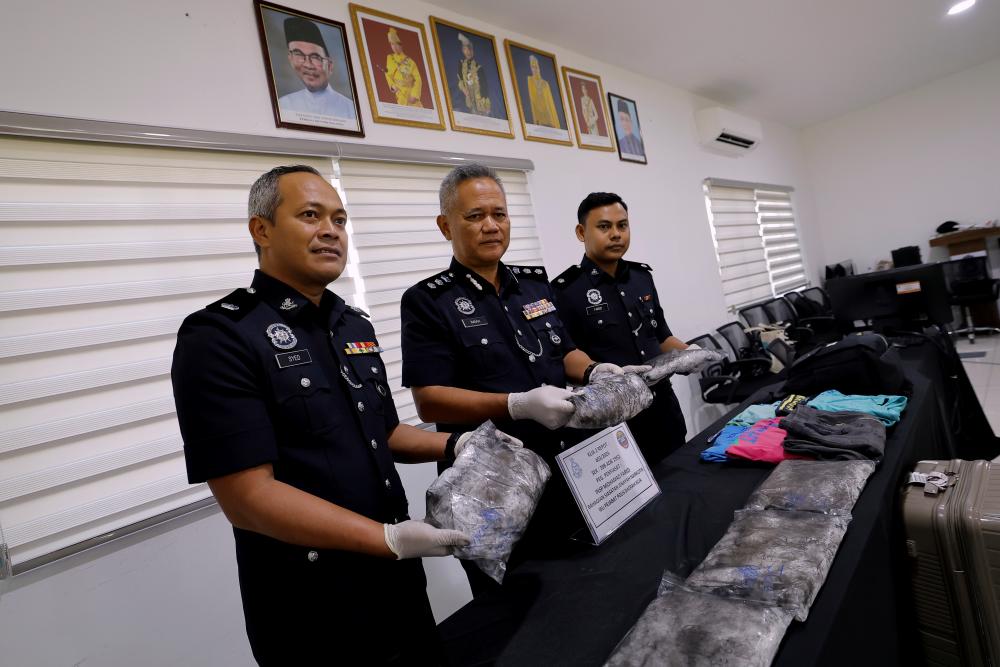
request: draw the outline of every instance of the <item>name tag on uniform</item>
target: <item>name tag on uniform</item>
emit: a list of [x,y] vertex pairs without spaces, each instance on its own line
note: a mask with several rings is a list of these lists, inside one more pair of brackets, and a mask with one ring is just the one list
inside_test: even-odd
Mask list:
[[530,320],[551,312],[555,311],[556,307],[547,299],[541,299],[541,300],[525,305],[523,309],[523,313],[526,319]]
[[311,355],[308,349],[303,349],[299,350],[294,350],[287,352],[274,354],[279,368],[284,368],[312,363]]
[[586,314],[591,315],[601,313],[609,310],[609,304],[605,303],[589,306],[586,309]]
[[488,325],[487,319],[482,317],[473,317],[471,318],[462,318],[461,321],[465,328],[469,328]]
[[369,354],[380,353],[384,350],[375,342],[371,341],[372,342],[347,342],[344,351],[347,355],[361,354]]

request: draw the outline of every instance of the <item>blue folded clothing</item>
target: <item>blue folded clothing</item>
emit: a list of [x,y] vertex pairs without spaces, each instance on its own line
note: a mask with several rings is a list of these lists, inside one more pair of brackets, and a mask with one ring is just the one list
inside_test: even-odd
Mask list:
[[750,429],[750,425],[738,425],[730,423],[726,425],[712,441],[713,444],[702,452],[700,456],[702,460],[710,462],[725,462],[727,459],[726,454],[726,450],[737,443],[740,435]]

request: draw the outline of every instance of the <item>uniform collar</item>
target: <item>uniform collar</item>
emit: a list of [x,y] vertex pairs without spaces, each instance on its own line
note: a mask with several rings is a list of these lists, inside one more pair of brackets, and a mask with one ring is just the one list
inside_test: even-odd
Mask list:
[[[492,290],[492,284],[479,273],[465,266],[453,257],[449,269],[455,276],[457,282],[467,285],[476,295],[489,294]],[[503,262],[498,262],[498,277],[500,285],[500,294],[502,295],[509,291],[519,291],[519,281]]]
[[347,306],[343,299],[328,289],[325,290],[318,308],[308,298],[287,284],[257,269],[254,275],[252,286],[262,301],[284,315],[288,319],[297,319],[304,313],[312,312],[314,316],[319,315],[323,319],[336,320]]
[[623,259],[619,259],[615,274],[613,277],[603,270],[594,262],[590,258],[585,255],[579,265],[583,272],[595,287],[603,280],[610,282],[619,282],[624,280],[627,276],[629,263]]

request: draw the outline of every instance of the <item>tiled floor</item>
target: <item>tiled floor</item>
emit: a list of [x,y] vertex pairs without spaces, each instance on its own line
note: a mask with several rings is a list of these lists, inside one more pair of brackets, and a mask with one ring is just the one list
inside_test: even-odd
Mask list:
[[963,364],[995,433],[1000,436],[1000,335],[977,336],[974,344],[970,344],[965,338],[955,341],[959,353],[985,352],[985,356],[963,358]]

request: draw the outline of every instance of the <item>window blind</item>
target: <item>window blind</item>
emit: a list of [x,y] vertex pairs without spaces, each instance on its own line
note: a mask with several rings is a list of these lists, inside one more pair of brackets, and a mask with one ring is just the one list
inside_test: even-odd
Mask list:
[[[402,373],[400,303],[403,292],[420,280],[447,267],[452,255],[450,242],[442,236],[435,223],[439,211],[438,188],[450,167],[344,159],[339,161],[340,179],[349,216],[352,248],[357,266],[357,305],[369,312],[383,352],[390,387],[401,422],[420,424],[410,391],[400,385]],[[542,252],[536,229],[526,172],[517,170],[497,170],[504,184],[511,223],[511,239],[504,263],[542,265]]]
[[704,184],[705,202],[714,241],[726,306],[734,310],[741,306],[766,297],[779,295],[807,284],[792,208],[790,189],[772,187],[765,189],[752,184],[722,183],[709,179]]
[[[208,497],[208,486],[187,484],[169,374],[176,332],[185,316],[249,281],[257,260],[246,227],[247,188],[260,174],[278,164],[309,163],[331,178],[333,167],[328,159],[175,148],[1,137],[0,142],[0,384],[0,523],[13,566]],[[351,274],[339,281],[339,289],[355,292]]]

